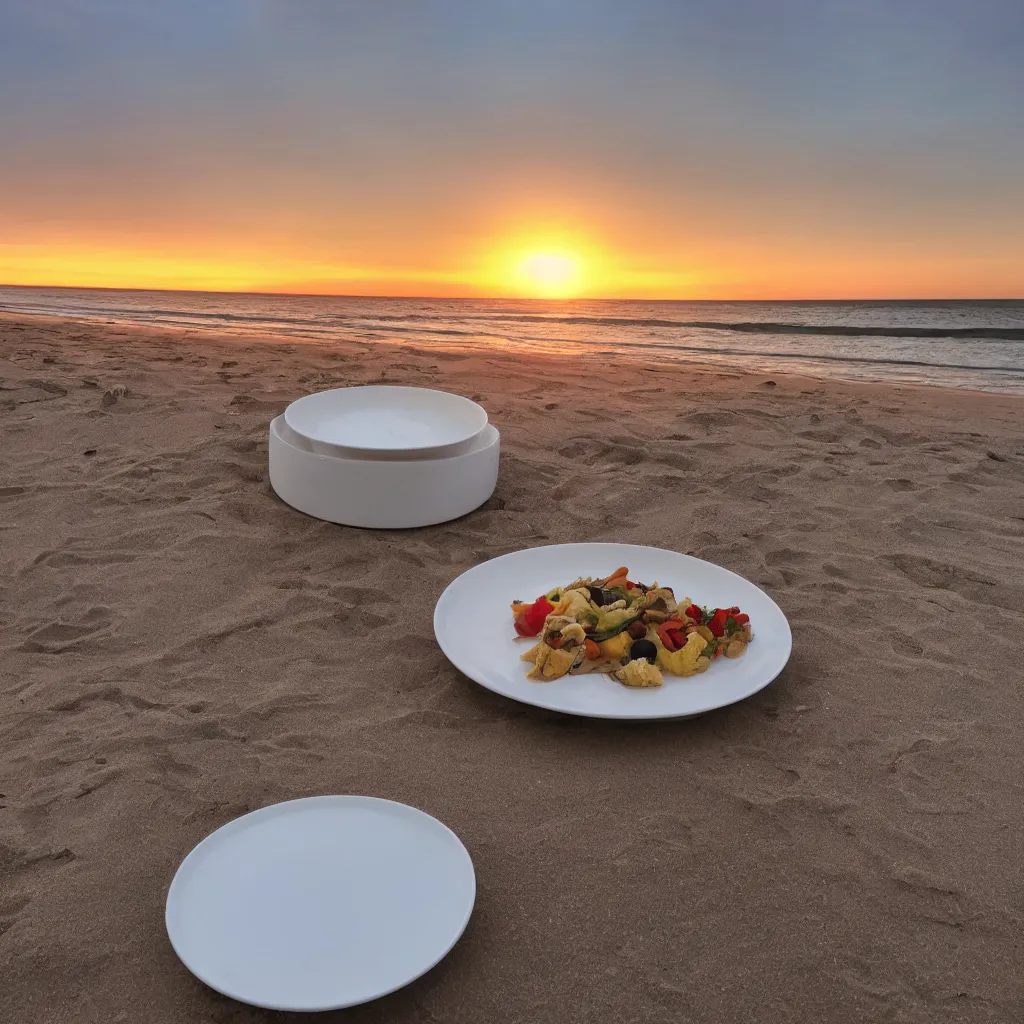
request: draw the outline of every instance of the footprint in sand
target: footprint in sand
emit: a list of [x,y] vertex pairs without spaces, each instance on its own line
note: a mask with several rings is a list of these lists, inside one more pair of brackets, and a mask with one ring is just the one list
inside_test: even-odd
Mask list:
[[1004,611],[1024,615],[1024,587],[1004,584],[977,571],[907,553],[898,553],[885,559],[909,579],[920,586],[950,591],[979,604],[996,607]]
[[900,571],[914,582],[922,586],[946,589],[954,589],[952,585],[958,581],[992,586],[996,585],[995,581],[969,572],[957,566],[936,561],[922,556],[900,553],[889,557],[889,561]]
[[806,551],[802,551],[790,548],[785,548],[767,552],[765,556],[765,561],[768,565],[775,566],[787,566],[804,562],[808,559],[809,555]]

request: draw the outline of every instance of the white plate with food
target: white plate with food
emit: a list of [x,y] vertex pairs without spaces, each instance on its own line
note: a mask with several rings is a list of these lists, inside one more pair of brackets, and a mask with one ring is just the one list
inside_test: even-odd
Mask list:
[[488,689],[522,703],[574,715],[613,719],[664,719],[698,715],[745,699],[770,684],[788,663],[793,639],[785,614],[765,592],[744,578],[716,564],[672,551],[634,545],[585,543],[530,548],[505,555],[469,569],[446,589],[437,603],[433,620],[440,649],[461,672]]
[[352,458],[399,459],[451,457],[468,450],[488,425],[488,415],[481,406],[466,397],[426,388],[378,385],[333,389],[305,396],[291,403],[283,413],[287,427],[305,441],[314,453]]
[[167,894],[165,921],[171,944],[187,968],[208,986],[236,1000],[269,1009],[308,1012],[343,1008],[376,999],[408,984],[435,966],[453,948],[469,921],[475,898],[475,874],[468,852],[455,834],[424,811],[391,801],[361,796],[318,796],[264,807],[225,824],[197,845],[180,865]]

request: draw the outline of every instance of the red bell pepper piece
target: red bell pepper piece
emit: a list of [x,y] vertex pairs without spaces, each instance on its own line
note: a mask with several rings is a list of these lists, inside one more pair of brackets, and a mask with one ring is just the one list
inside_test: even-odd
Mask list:
[[548,615],[554,610],[554,606],[545,597],[541,597],[515,618],[515,627],[518,634],[524,637],[534,637],[539,634]]
[[677,619],[671,619],[658,626],[657,631],[662,643],[669,652],[673,653],[686,643],[685,634],[680,641],[678,638],[683,629],[683,625],[681,621]]

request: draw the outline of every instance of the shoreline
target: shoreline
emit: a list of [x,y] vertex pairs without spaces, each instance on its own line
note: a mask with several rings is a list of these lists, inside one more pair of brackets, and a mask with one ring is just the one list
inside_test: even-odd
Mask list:
[[[577,363],[584,359],[596,359],[600,353],[581,353],[575,358],[559,353],[541,351],[517,352],[513,346],[459,344],[440,342],[427,346],[397,339],[377,339],[362,341],[354,339],[327,339],[262,331],[247,333],[242,329],[236,334],[202,326],[170,326],[146,324],[129,319],[117,320],[88,317],[14,313],[0,310],[0,322],[22,323],[26,326],[41,322],[53,327],[71,324],[102,331],[114,328],[129,328],[144,337],[184,339],[188,337],[226,345],[245,344],[293,345],[322,350],[357,350],[362,346],[372,351],[381,346],[414,354],[425,359],[435,354],[448,354],[463,357],[507,359],[516,363],[526,357],[558,362]],[[635,367],[650,372],[684,371],[726,377],[772,378],[776,376],[815,385],[860,388],[881,388],[898,392],[936,393],[936,397],[957,394],[977,398],[1024,402],[1024,394],[983,390],[958,386],[877,380],[865,380],[813,375],[774,369],[762,370],[729,364],[719,364],[683,359],[659,363],[644,356],[622,352],[613,354],[616,361],[607,365]]]
[[[412,986],[342,1015],[353,1024],[481,1024],[616,1024],[626,1020],[743,1024],[766,1015],[792,1024],[1016,1020],[1024,991],[1013,952],[1024,916],[1024,867],[1013,839],[1021,825],[1020,653],[1024,646],[1024,451],[1020,397],[930,387],[825,381],[791,375],[375,345],[307,343],[0,315],[0,915],[0,1018],[101,1024],[140,1015],[168,1024],[210,1019],[266,1024],[267,1014],[220,997],[189,975],[168,945],[163,916],[167,887],[183,857],[213,829],[258,806],[324,793],[361,793],[419,806],[455,831],[471,853],[479,886],[472,921],[450,956]],[[431,624],[437,597],[466,568],[515,549],[577,541],[620,541],[688,552],[737,572],[771,594],[793,628],[793,658],[771,686],[741,703],[687,721],[626,724],[570,718],[515,704],[462,678],[438,649]],[[503,434],[498,488],[485,506],[456,522],[410,531],[353,530],[310,519],[282,504],[267,483],[267,425],[297,395],[334,386],[385,382],[434,386],[478,398]]]

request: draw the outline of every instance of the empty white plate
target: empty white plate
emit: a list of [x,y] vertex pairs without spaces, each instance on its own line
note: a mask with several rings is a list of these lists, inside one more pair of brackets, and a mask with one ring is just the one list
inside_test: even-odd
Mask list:
[[213,989],[242,1002],[275,1010],[316,1011],[348,1007],[384,996],[423,975],[450,951],[468,924],[475,898],[475,875],[469,854],[454,833],[428,814],[400,803],[362,796],[322,796],[291,801],[259,809],[227,823],[198,844],[180,865],[168,891],[165,920],[172,947],[189,970]]
[[[612,719],[657,719],[693,716],[739,701],[766,687],[783,669],[791,653],[792,637],[788,621],[778,605],[753,583],[720,566],[672,551],[632,545],[589,543],[539,547],[519,551],[479,564],[455,580],[440,597],[435,610],[434,630],[441,649],[458,670],[488,689],[525,704],[576,715]],[[600,578],[625,565],[634,581],[671,587],[679,600],[688,595],[698,605],[736,607],[750,615],[754,638],[742,658],[716,660],[704,674],[686,678],[667,675],[661,688],[630,689],[600,673],[567,676],[550,683],[527,680],[528,665],[519,659],[534,641],[516,640],[510,605],[514,600],[532,601],[544,593],[582,577]]]
[[424,388],[392,386],[361,386],[329,390],[305,396],[290,404],[284,412],[287,427],[308,441],[313,451],[320,454],[380,458],[431,458],[455,455],[469,448],[488,423],[487,412],[476,403],[462,396]]

